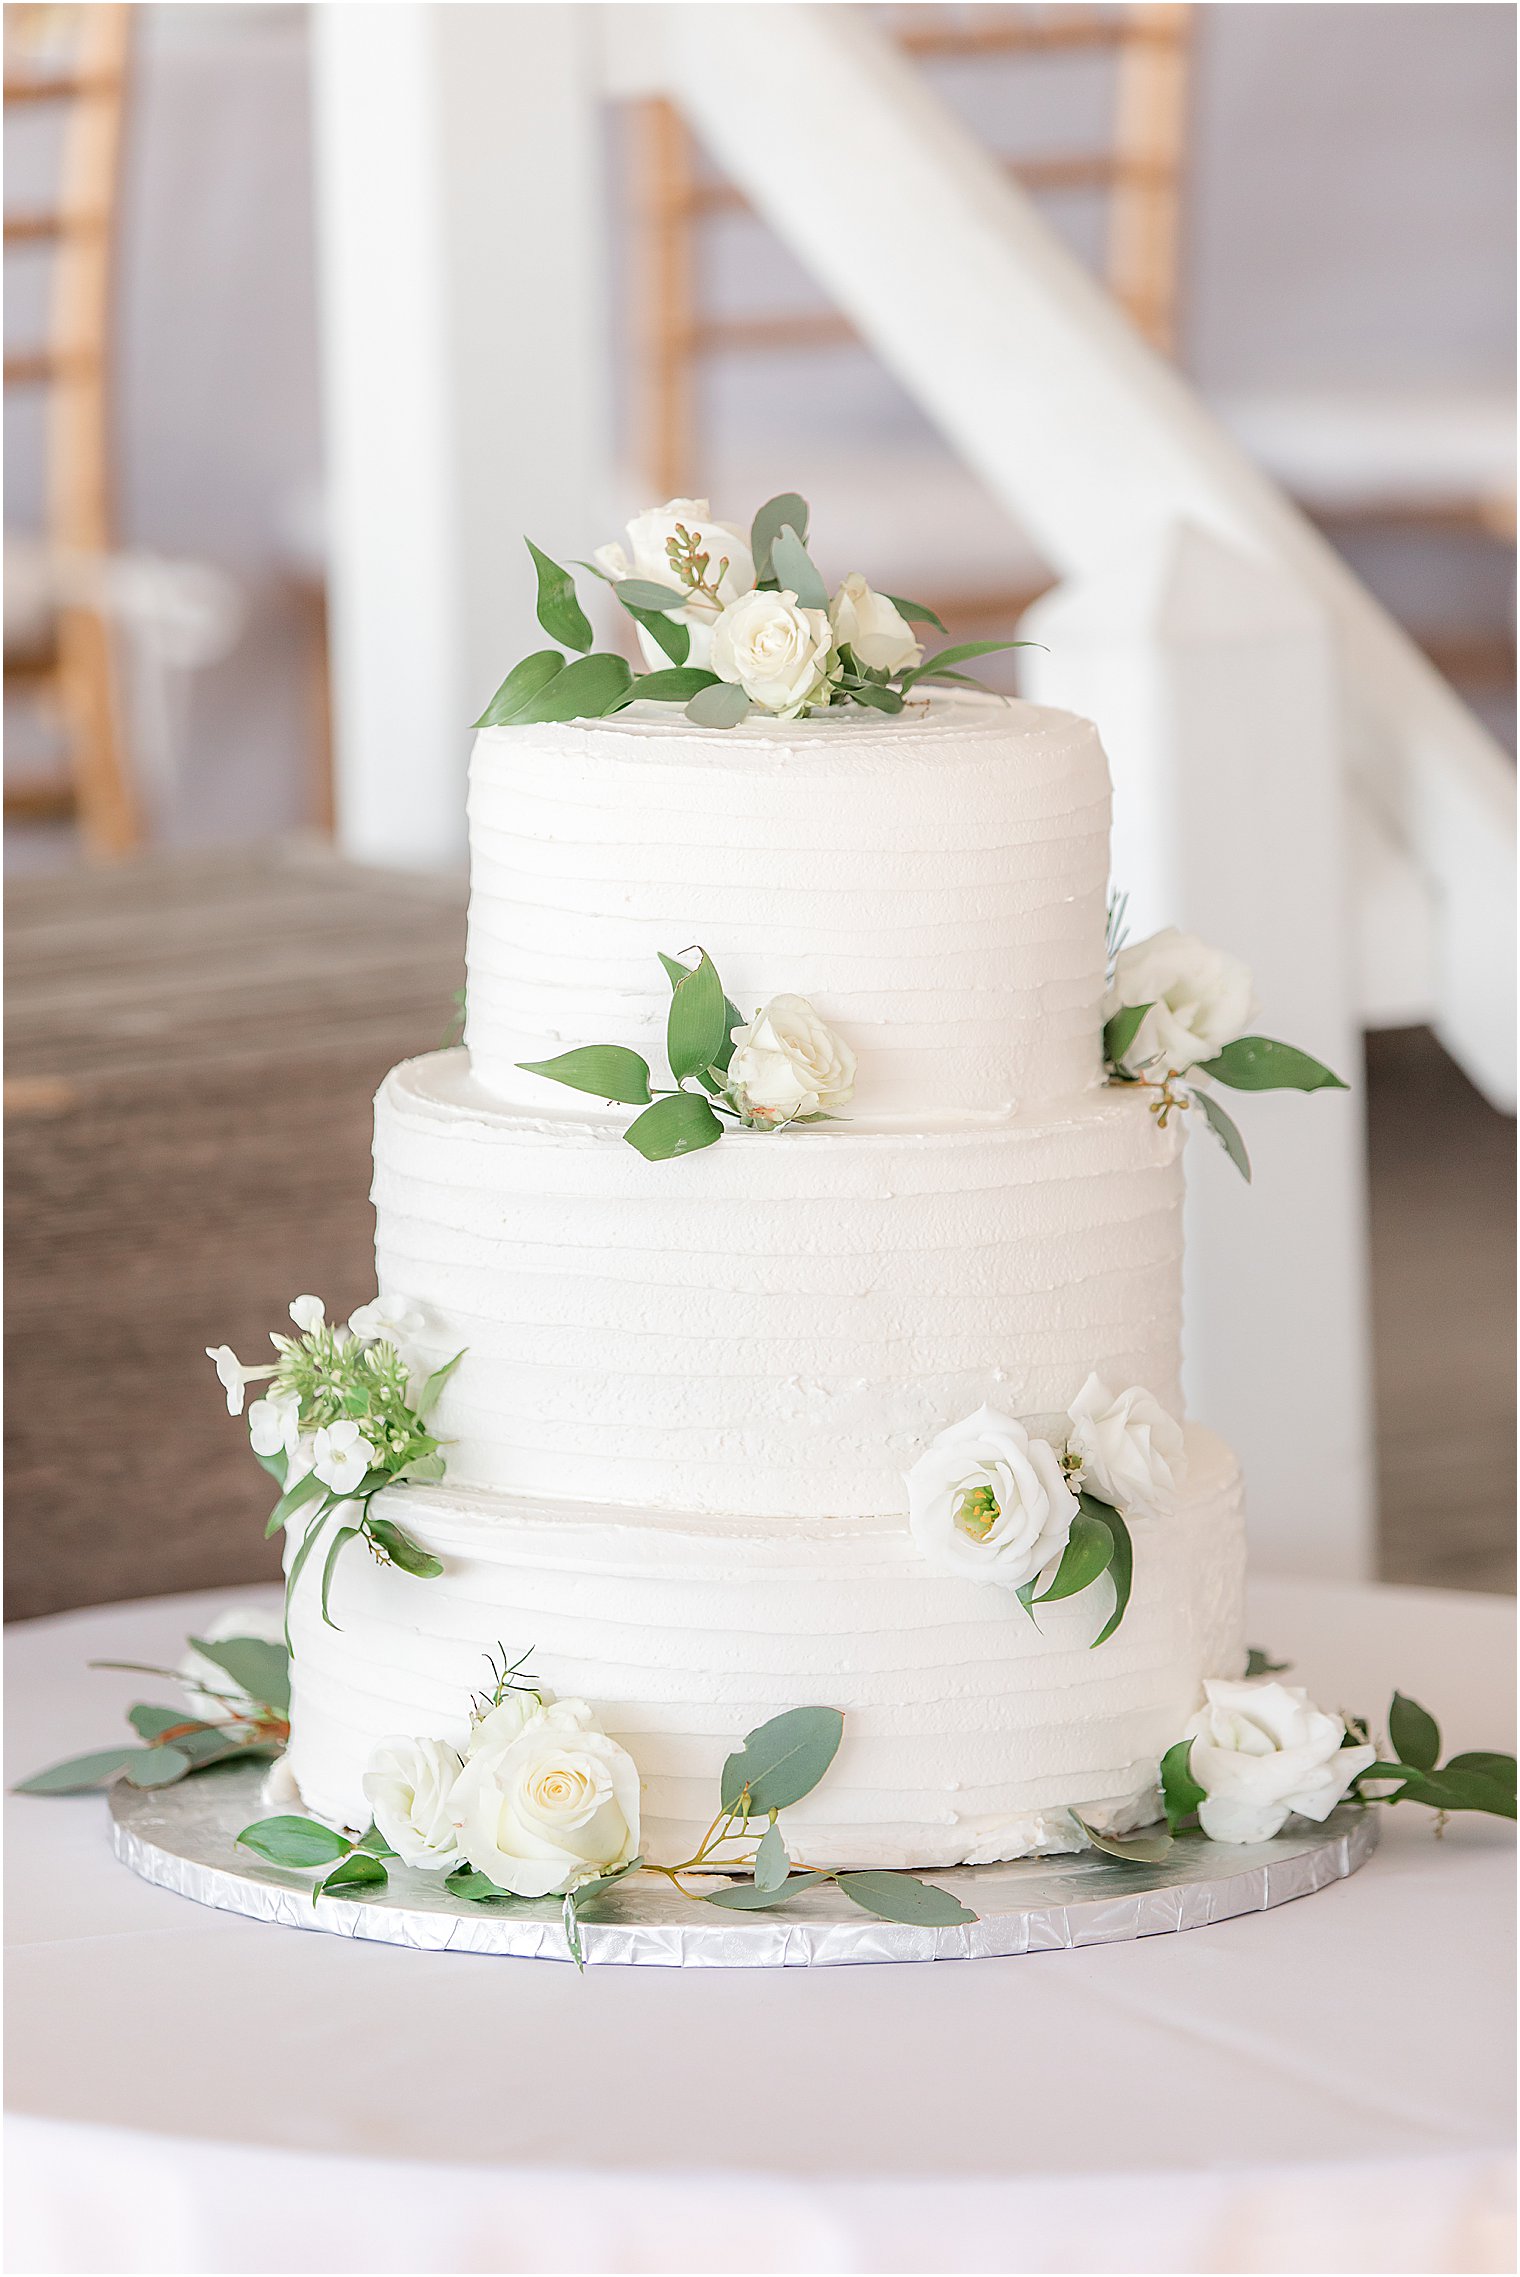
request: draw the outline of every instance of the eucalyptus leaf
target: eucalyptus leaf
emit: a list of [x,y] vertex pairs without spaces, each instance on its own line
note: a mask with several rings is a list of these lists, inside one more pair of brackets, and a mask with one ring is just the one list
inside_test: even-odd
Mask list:
[[1152,1002],[1123,1007],[1105,1023],[1103,1033],[1103,1052],[1105,1061],[1114,1066],[1122,1066],[1146,1015],[1153,1007]]
[[668,701],[685,703],[704,688],[720,684],[716,675],[704,669],[691,667],[672,668],[668,670],[648,673],[635,680],[632,700]]
[[746,1911],[766,1910],[786,1902],[803,1890],[827,1881],[832,1878],[828,1872],[820,1870],[793,1874],[783,1883],[775,1888],[763,1889],[754,1881],[740,1882],[726,1889],[703,1893],[705,1902],[727,1910]]
[[[1094,1514],[1101,1516],[1112,1536],[1113,1550],[1108,1572],[1114,1588],[1115,1602],[1110,1617],[1093,1642],[1093,1650],[1106,1642],[1115,1632],[1123,1620],[1131,1594],[1133,1574],[1133,1541],[1127,1523],[1117,1508],[1099,1503]],[[1096,1499],[1083,1494],[1078,1497],[1084,1509]]]
[[790,1871],[790,1858],[778,1824],[772,1822],[758,1846],[753,1867],[753,1877],[756,1888],[768,1892],[778,1889],[786,1880]]
[[613,1888],[642,1863],[641,1858],[635,1857],[624,1866],[613,1871],[596,1876],[578,1885],[572,1893],[577,1913],[589,1906]]
[[337,1530],[329,1546],[322,1574],[320,1594],[320,1607],[322,1622],[336,1630],[340,1627],[333,1619],[330,1612],[330,1590],[337,1562],[347,1544],[359,1535],[361,1529],[352,1525],[344,1525]]
[[737,726],[746,718],[750,709],[750,700],[742,688],[734,684],[715,680],[713,684],[702,688],[690,699],[685,708],[685,717],[694,724],[710,728],[725,729]]
[[839,1873],[836,1877],[839,1888],[857,1906],[876,1917],[895,1922],[926,1926],[947,1926],[977,1921],[977,1915],[946,1890],[910,1875],[882,1870]]
[[1206,1791],[1193,1776],[1190,1765],[1191,1741],[1185,1739],[1174,1744],[1162,1757],[1158,1773],[1169,1831],[1175,1834],[1186,1819],[1196,1811],[1206,1796]]
[[332,1863],[345,1856],[351,1848],[348,1838],[315,1820],[295,1815],[278,1815],[247,1825],[237,1838],[237,1845],[246,1847],[273,1864],[284,1867],[302,1868]]
[[183,1708],[171,1709],[139,1703],[128,1710],[128,1720],[145,1740],[157,1739],[166,1731],[183,1727],[196,1722]]
[[903,674],[900,684],[904,690],[920,680],[930,679],[948,667],[982,655],[1038,644],[1022,641],[1006,641],[986,640],[958,644],[939,652]]
[[386,1518],[370,1518],[368,1532],[392,1564],[415,1578],[437,1578],[444,1570],[441,1560],[424,1549],[398,1525]]
[[420,1419],[426,1419],[431,1413],[444,1386],[465,1355],[465,1348],[461,1348],[453,1357],[430,1374],[424,1384],[420,1395],[414,1404],[414,1411]]
[[19,1783],[15,1792],[36,1794],[70,1794],[87,1792],[104,1786],[116,1775],[148,1752],[146,1748],[128,1743],[66,1759]]
[[924,604],[901,597],[888,594],[883,597],[888,599],[908,623],[927,623],[948,637],[948,629],[937,614]]
[[1326,1088],[1349,1088],[1327,1066],[1295,1048],[1265,1037],[1249,1036],[1235,1040],[1213,1059],[1199,1064],[1194,1072],[1238,1089],[1257,1091],[1285,1088],[1308,1091]]
[[141,1789],[151,1789],[175,1783],[193,1768],[192,1756],[182,1748],[167,1744],[149,1748],[137,1759],[126,1765],[124,1774],[128,1784]]
[[1440,1733],[1437,1723],[1421,1705],[1395,1691],[1389,1714],[1389,1736],[1401,1765],[1423,1772],[1432,1771],[1440,1760]]
[[356,1849],[330,1874],[313,1889],[313,1903],[323,1896],[335,1893],[353,1895],[365,1891],[373,1892],[386,1886],[389,1880],[387,1867],[378,1857]]
[[842,1737],[843,1715],[831,1707],[801,1707],[785,1712],[750,1731],[742,1745],[724,1764],[720,1793],[721,1806],[726,1812],[739,1809],[741,1796],[748,1790],[747,1815],[757,1818],[793,1805],[814,1789],[832,1764]]
[[540,624],[550,638],[578,651],[590,651],[594,638],[593,627],[578,603],[574,581],[568,571],[545,554],[529,540],[525,539],[537,573],[538,586],[536,612]]
[[1114,1556],[1115,1536],[1105,1517],[1097,1515],[1097,1511],[1107,1507],[1097,1504],[1092,1497],[1082,1496],[1079,1514],[1072,1524],[1070,1535],[1055,1575],[1048,1587],[1030,1600],[1037,1605],[1068,1598],[1083,1591],[1108,1570]]
[[536,1073],[552,1081],[601,1098],[611,1103],[647,1104],[651,1098],[648,1064],[641,1056],[625,1046],[607,1045],[578,1048],[539,1063],[518,1063],[522,1071]]
[[598,718],[614,711],[629,699],[633,685],[633,671],[625,658],[610,652],[598,652],[580,657],[571,663],[515,714],[514,724],[561,723],[583,718]]
[[195,1637],[188,1640],[192,1649],[224,1671],[238,1688],[254,1700],[284,1714],[290,1706],[289,1654],[284,1648],[261,1638],[232,1637],[212,1643]]
[[[628,613],[651,637],[675,667],[684,667],[689,659],[691,643],[690,627],[685,623],[653,610],[629,607]],[[641,683],[636,682],[631,701],[650,693]]]
[[685,972],[673,988],[667,1023],[667,1054],[672,1074],[678,1083],[713,1064],[725,1039],[725,995],[717,972],[705,950],[700,950],[698,966]]
[[789,527],[806,543],[809,525],[809,509],[806,501],[798,494],[781,494],[764,503],[753,518],[751,533],[751,550],[756,586],[773,581],[772,550],[775,539],[783,527]]
[[1073,1816],[1094,1849],[1105,1855],[1131,1864],[1156,1865],[1166,1861],[1173,1847],[1173,1837],[1169,1831],[1143,1832],[1122,1836],[1099,1832],[1074,1811]]
[[272,1751],[279,1752],[276,1742],[266,1741],[251,1742],[239,1736],[235,1729],[225,1727],[179,1733],[169,1744],[188,1758],[190,1769],[198,1771],[235,1758],[240,1760],[257,1759]]
[[669,587],[653,580],[626,578],[614,581],[613,590],[624,606],[634,611],[661,613],[677,613],[686,606],[691,596],[685,589]]
[[826,611],[828,606],[827,588],[809,555],[802,537],[793,525],[782,525],[772,542],[771,565],[779,589],[793,593],[800,608]]
[[695,1092],[679,1091],[657,1101],[634,1120],[624,1134],[625,1140],[651,1163],[704,1149],[722,1136],[724,1128],[705,1098]]
[[1252,1183],[1252,1170],[1244,1139],[1237,1126],[1219,1101],[1203,1088],[1191,1086],[1191,1094],[1202,1110],[1210,1128],[1219,1140],[1230,1160],[1247,1183]]
[[585,1963],[577,1910],[573,1893],[565,1893],[561,1911],[563,1925],[570,1956],[579,1973],[584,1973]]
[[512,668],[473,727],[477,730],[513,723],[524,706],[538,696],[547,684],[565,668],[565,658],[556,648],[532,653]]

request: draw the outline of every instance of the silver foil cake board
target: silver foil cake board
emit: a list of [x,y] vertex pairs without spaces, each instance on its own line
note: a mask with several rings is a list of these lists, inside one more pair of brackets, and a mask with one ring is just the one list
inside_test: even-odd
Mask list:
[[[1377,1844],[1376,1809],[1342,1805],[1321,1825],[1296,1820],[1293,1831],[1256,1845],[1218,1845],[1196,1834],[1180,1835],[1163,1866],[1128,1865],[1092,1852],[927,1874],[977,1912],[975,1923],[937,1928],[889,1923],[866,1915],[831,1884],[808,1889],[774,1912],[736,1913],[684,1896],[662,1877],[636,1871],[586,1909],[579,1927],[586,1965],[793,1966],[1002,1957],[1129,1940],[1205,1926],[1305,1897],[1358,1870]],[[263,1765],[205,1772],[169,1788],[137,1790],[119,1780],[110,1790],[115,1853],[145,1880],[210,1906],[285,1926],[422,1949],[570,1961],[559,1899],[520,1905],[473,1904],[453,1896],[439,1878],[394,1865],[386,1888],[365,1899],[311,1896],[320,1874],[284,1872],[235,1847],[240,1830],[271,1811],[259,1801]]]

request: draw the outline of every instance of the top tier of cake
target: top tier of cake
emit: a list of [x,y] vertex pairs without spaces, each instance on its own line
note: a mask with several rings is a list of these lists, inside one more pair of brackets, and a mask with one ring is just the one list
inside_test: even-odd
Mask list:
[[658,957],[705,945],[744,1016],[774,994],[804,994],[855,1050],[860,1069],[852,1117],[866,1122],[1005,1117],[1073,1098],[1099,1080],[1110,801],[1107,765],[1093,725],[1057,710],[958,693],[912,706],[903,716],[760,722],[720,733],[694,728],[669,706],[637,705],[609,720],[488,730],[477,738],[470,774],[471,895],[466,1034],[475,1080],[501,1102],[543,1108],[551,1088],[517,1067],[589,1043],[622,1043],[661,1065],[669,991]]

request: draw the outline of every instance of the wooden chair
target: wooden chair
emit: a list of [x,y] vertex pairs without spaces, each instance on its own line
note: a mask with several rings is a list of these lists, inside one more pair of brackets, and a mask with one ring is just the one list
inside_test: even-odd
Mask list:
[[[33,349],[4,356],[4,387],[43,391],[46,398],[44,538],[49,553],[73,562],[106,556],[113,539],[109,398],[109,336],[118,180],[132,13],[128,5],[80,5],[64,8],[16,6],[6,9],[5,110],[43,106],[63,113],[56,196],[40,209],[4,215],[5,249],[46,246],[52,255],[47,337]],[[111,629],[101,610],[82,603],[76,574],[38,641],[4,659],[7,691],[22,685],[55,713],[67,754],[67,774],[6,785],[6,814],[36,819],[75,816],[89,852],[112,857],[140,840],[139,813],[124,763]]]

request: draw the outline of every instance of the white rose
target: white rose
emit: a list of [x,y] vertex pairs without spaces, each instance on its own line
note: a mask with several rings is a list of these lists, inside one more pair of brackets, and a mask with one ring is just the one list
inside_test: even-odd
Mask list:
[[1030,1436],[1020,1423],[984,1405],[978,1412],[940,1433],[907,1475],[910,1523],[919,1550],[931,1564],[951,1573],[1018,1590],[1064,1551],[1079,1506],[1064,1477],[1058,1451],[1047,1442]]
[[514,1689],[508,1691],[501,1701],[473,1721],[466,1749],[467,1758],[506,1745],[517,1737],[528,1723],[552,1703],[552,1695]]
[[463,1765],[457,1751],[438,1740],[401,1737],[385,1740],[372,1752],[361,1783],[377,1829],[405,1863],[426,1871],[447,1871],[463,1860],[451,1814],[451,1797]]
[[325,1324],[325,1310],[322,1300],[308,1294],[299,1296],[290,1304],[289,1315],[301,1333],[312,1333],[321,1329]]
[[1105,1007],[1105,1020],[1126,1006],[1152,1005],[1125,1057],[1133,1068],[1155,1063],[1176,1074],[1217,1055],[1224,1046],[1248,1032],[1258,1014],[1249,970],[1239,960],[1176,928],[1168,928],[1119,952]]
[[843,580],[830,605],[829,614],[838,646],[849,645],[858,664],[867,669],[894,674],[920,662],[924,651],[894,603],[888,597],[874,591],[860,572],[852,572]]
[[852,1099],[856,1070],[856,1056],[803,997],[783,994],[772,999],[751,1023],[733,1030],[734,1049],[727,1077],[728,1093],[739,1111],[754,1124],[769,1125],[829,1113]]
[[292,1455],[299,1440],[300,1396],[293,1390],[274,1390],[250,1405],[247,1415],[252,1450],[258,1455],[268,1457],[282,1451]]
[[[219,1665],[191,1647],[177,1665],[177,1673],[191,1716],[206,1722],[251,1722],[260,1705]],[[204,1642],[215,1644],[248,1638],[284,1648],[283,1614],[253,1607],[232,1608],[218,1615],[198,1632]]]
[[630,1756],[595,1726],[590,1709],[580,1701],[562,1701],[531,1713],[516,1736],[473,1749],[455,1785],[451,1813],[460,1848],[470,1864],[501,1887],[526,1898],[565,1893],[597,1875],[623,1867],[636,1854],[639,1837],[639,1779]]
[[[747,538],[736,526],[713,519],[707,499],[676,499],[642,513],[627,525],[628,549],[617,543],[596,548],[592,559],[613,579],[642,578],[678,591],[683,589],[666,549],[679,523],[710,557],[705,582],[715,587],[721,604],[733,603],[754,586],[753,562]],[[666,614],[689,627],[690,641],[687,664],[695,669],[709,666],[713,626],[720,605],[704,595],[692,597],[682,609]],[[652,669],[668,668],[670,659],[642,626],[637,633],[644,657]],[[719,567],[726,559],[727,567],[719,578]]]
[[722,681],[740,685],[753,702],[782,717],[794,716],[808,703],[825,696],[830,679],[839,671],[827,611],[799,608],[795,593],[784,591],[750,593],[724,610],[713,631],[709,666]]
[[380,1295],[350,1314],[348,1325],[354,1336],[366,1342],[384,1341],[400,1347],[410,1337],[420,1332],[425,1324],[422,1309],[403,1297]]
[[1206,1703],[1187,1726],[1191,1775],[1206,1792],[1198,1811],[1203,1832],[1213,1841],[1243,1843],[1267,1840],[1278,1833],[1292,1811],[1320,1821],[1326,1818],[1354,1779],[1377,1758],[1372,1745],[1344,1746],[1346,1727],[1341,1717],[1317,1709],[1305,1691],[1269,1679],[1234,1681],[1210,1680],[1205,1683]]
[[312,1446],[310,1467],[321,1481],[337,1495],[347,1495],[357,1488],[375,1460],[375,1449],[356,1421],[346,1418],[317,1430]]
[[1122,1512],[1155,1517],[1170,1507],[1185,1473],[1185,1441],[1181,1427],[1149,1392],[1136,1386],[1116,1396],[1092,1373],[1069,1408],[1068,1451],[1082,1457],[1081,1486]]

